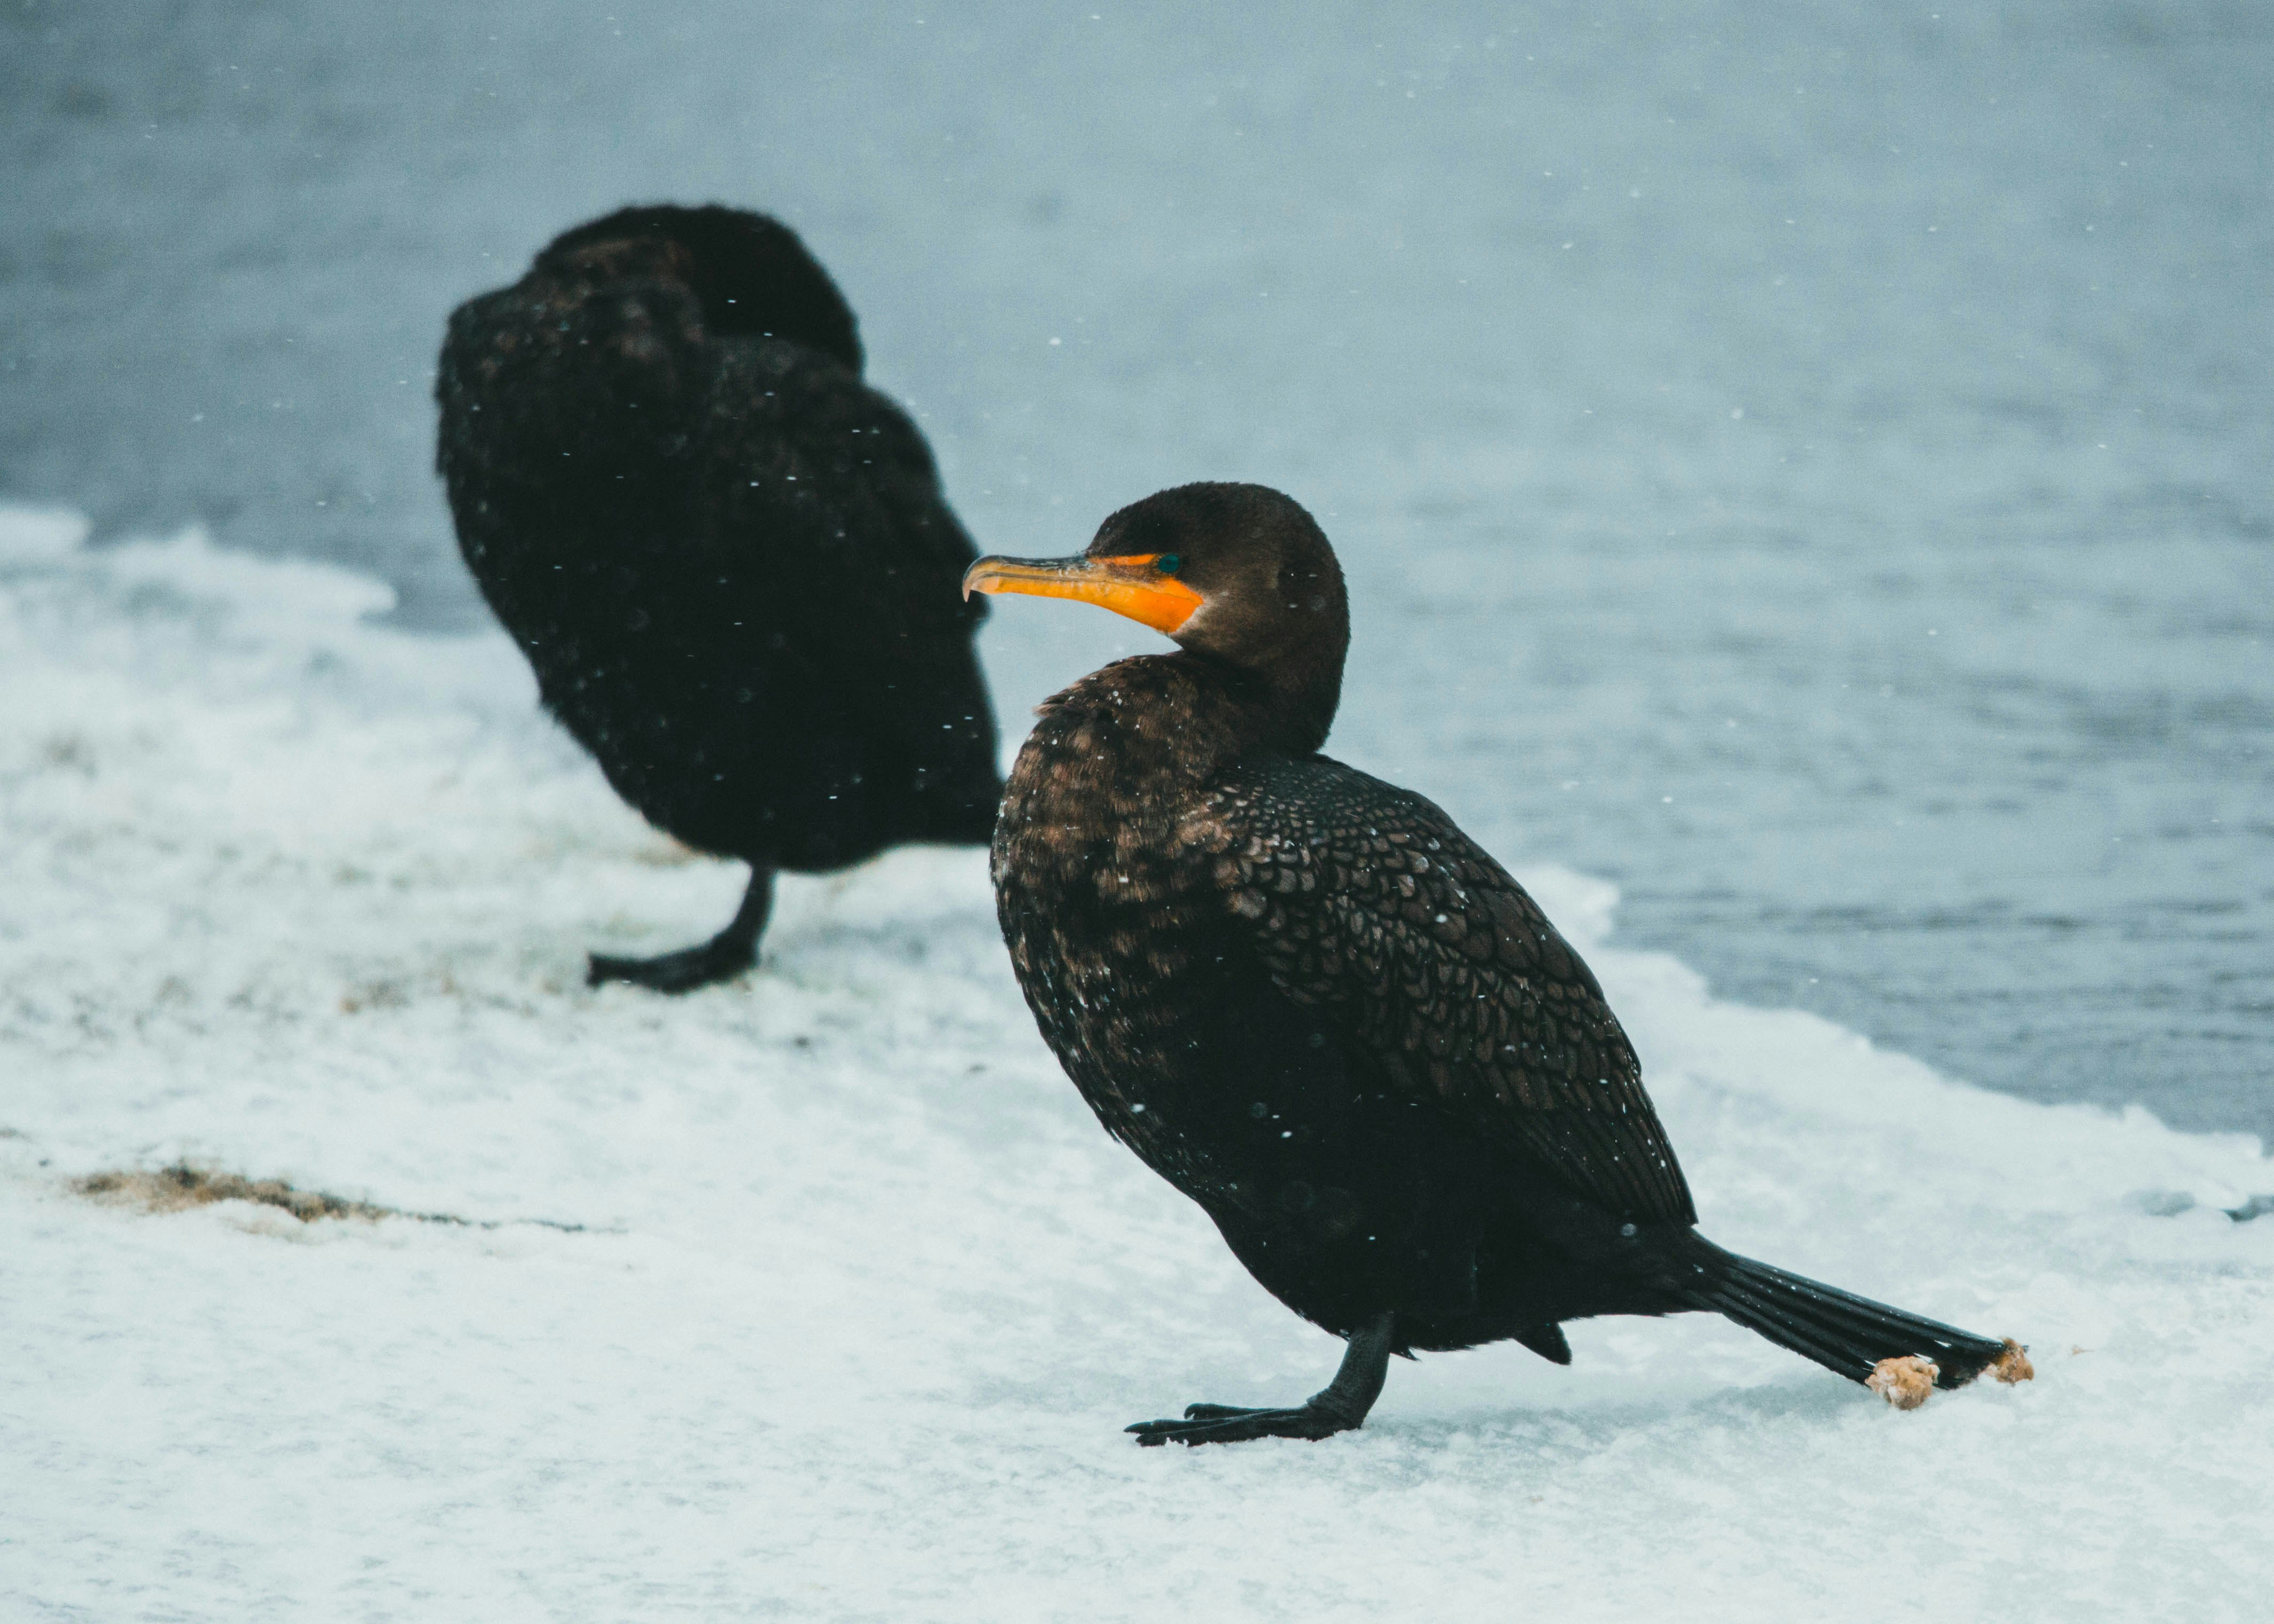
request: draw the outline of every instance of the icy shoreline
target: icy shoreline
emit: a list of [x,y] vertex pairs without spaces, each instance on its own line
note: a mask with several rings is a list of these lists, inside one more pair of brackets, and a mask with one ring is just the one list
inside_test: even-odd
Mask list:
[[[1329,1443],[1141,1455],[1118,1428],[1197,1398],[1250,1402],[1309,1391],[1336,1352],[1246,1280],[1200,1215],[1098,1132],[1034,1034],[1001,957],[979,853],[907,850],[840,879],[787,884],[760,974],[678,1004],[579,984],[583,949],[683,938],[731,902],[734,876],[659,841],[534,710],[528,675],[500,637],[424,638],[364,625],[386,589],[339,570],[222,554],[194,537],[89,553],[71,516],[0,509],[0,1610],[22,1618],[1063,1618],[1435,1616],[2242,1617],[2274,1565],[2256,1513],[2274,1441],[2274,1226],[2222,1215],[2274,1181],[2255,1141],[1983,1093],[1810,1016],[1721,1003],[1680,962],[1615,946],[1610,887],[1554,868],[1523,876],[1592,960],[1631,1030],[1716,1239],[1816,1275],[2033,1345],[2039,1381],[1946,1395],[1908,1417],[1736,1330],[1695,1319],[1576,1325],[1570,1372],[1503,1348],[1399,1365],[1367,1432]],[[240,1202],[155,1217],[80,1199],[70,1178],[184,1158],[418,1212],[583,1224],[586,1233],[297,1219]]]

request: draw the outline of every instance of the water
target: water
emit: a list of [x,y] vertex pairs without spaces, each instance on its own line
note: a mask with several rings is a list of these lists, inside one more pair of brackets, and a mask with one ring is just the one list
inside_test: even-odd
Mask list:
[[[429,470],[431,357],[450,304],[511,274],[553,229],[633,198],[715,199],[773,207],[804,232],[853,298],[878,380],[918,410],[982,544],[1011,553],[1073,550],[1112,506],[1191,477],[1267,479],[1316,508],[1351,567],[1359,641],[1337,751],[1434,794],[1509,859],[1570,862],[1622,884],[1623,939],[1675,951],[1734,998],[1812,1008],[1960,1076],[2037,1098],[2144,1102],[2173,1124],[2274,1132],[2274,325],[2267,322],[2274,16],[2254,5],[1701,6],[1613,17],[1594,7],[1252,8],[745,8],[214,3],[165,13],[122,0],[6,0],[0,50],[10,197],[0,214],[0,494],[81,505],[112,535],[206,520],[230,545],[337,559],[393,582],[407,623],[444,634],[478,620]],[[998,615],[985,645],[1008,726],[1047,688],[1148,638],[1105,618],[1028,604]]]

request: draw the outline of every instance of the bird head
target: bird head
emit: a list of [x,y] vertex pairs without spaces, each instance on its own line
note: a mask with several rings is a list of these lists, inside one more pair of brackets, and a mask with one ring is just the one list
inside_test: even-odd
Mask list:
[[1187,650],[1259,677],[1302,732],[1322,742],[1336,707],[1349,637],[1348,601],[1338,562],[1320,527],[1299,504],[1275,489],[1247,484],[1202,483],[1160,492],[1110,515],[1083,553],[1052,560],[983,557],[964,575],[963,592],[1024,594],[1092,602],[1160,631]]
[[681,282],[699,303],[704,326],[716,335],[773,335],[830,355],[857,374],[864,363],[855,319],[836,285],[792,229],[768,215],[719,206],[647,205],[628,207],[566,231],[538,253],[532,270],[576,282],[609,282],[637,278]]

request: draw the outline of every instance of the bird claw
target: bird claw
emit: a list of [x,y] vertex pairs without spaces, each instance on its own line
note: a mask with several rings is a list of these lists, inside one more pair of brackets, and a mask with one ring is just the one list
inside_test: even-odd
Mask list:
[[1156,1420],[1134,1424],[1126,1429],[1143,1447],[1160,1447],[1172,1441],[1190,1446],[1254,1440],[1265,1438],[1285,1438],[1317,1440],[1350,1429],[1353,1424],[1310,1405],[1290,1409],[1248,1409],[1202,1403],[1187,1406],[1185,1420]]

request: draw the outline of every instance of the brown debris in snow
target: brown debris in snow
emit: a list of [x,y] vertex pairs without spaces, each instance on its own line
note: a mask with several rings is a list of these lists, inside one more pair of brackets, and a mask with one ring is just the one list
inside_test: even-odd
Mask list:
[[1888,1357],[1879,1361],[1864,1384],[1897,1410],[1915,1410],[1924,1403],[1932,1392],[1939,1372],[1939,1365],[1920,1355]]
[[2003,1384],[2010,1385],[2034,1380],[2035,1370],[2025,1348],[2014,1338],[2004,1338],[2004,1351],[1984,1372]]
[[222,1201],[240,1200],[277,1207],[306,1223],[323,1218],[358,1218],[373,1220],[395,1214],[395,1209],[316,1192],[303,1191],[280,1179],[251,1179],[237,1174],[213,1171],[178,1162],[154,1171],[139,1169],[96,1173],[74,1181],[74,1188],[81,1194],[109,1205],[138,1205],[153,1213],[170,1213]]
[[108,1206],[137,1206],[152,1214],[169,1214],[233,1199],[275,1207],[308,1224],[325,1218],[375,1221],[390,1216],[418,1222],[484,1230],[518,1226],[542,1228],[567,1233],[584,1233],[584,1225],[544,1218],[472,1220],[448,1214],[413,1212],[297,1187],[281,1179],[259,1179],[177,1162],[157,1170],[132,1169],[95,1173],[71,1181],[75,1192]]

